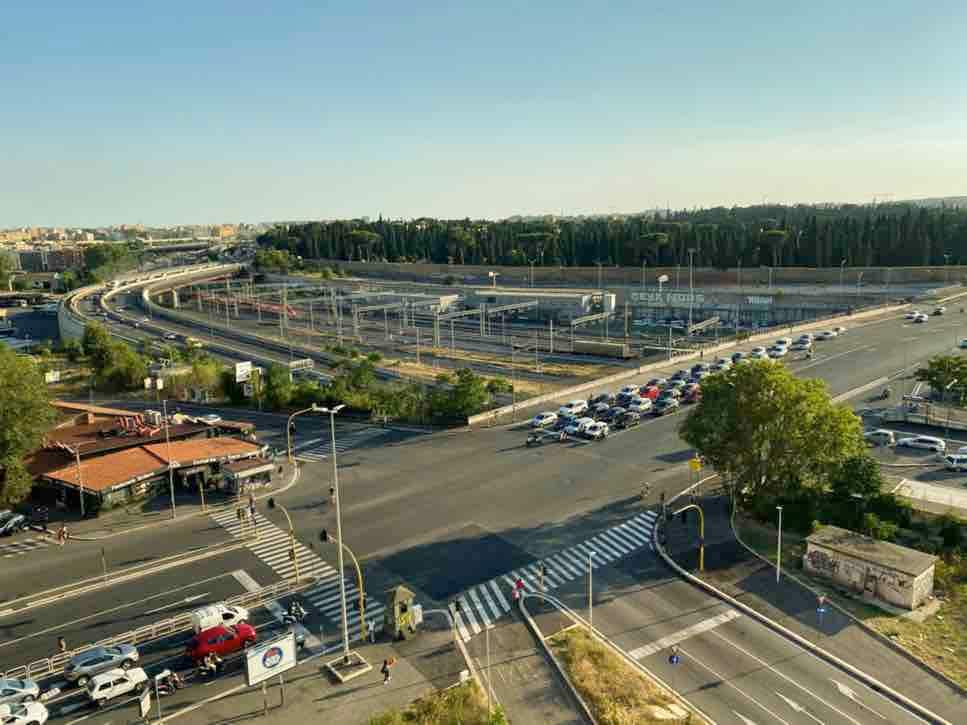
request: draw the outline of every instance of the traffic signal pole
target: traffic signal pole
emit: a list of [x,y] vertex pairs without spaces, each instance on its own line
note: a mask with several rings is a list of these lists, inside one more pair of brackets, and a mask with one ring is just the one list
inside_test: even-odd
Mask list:
[[704,515],[701,507],[697,504],[689,504],[672,513],[675,515],[683,514],[687,511],[693,509],[698,512],[699,524],[699,571],[704,573]]

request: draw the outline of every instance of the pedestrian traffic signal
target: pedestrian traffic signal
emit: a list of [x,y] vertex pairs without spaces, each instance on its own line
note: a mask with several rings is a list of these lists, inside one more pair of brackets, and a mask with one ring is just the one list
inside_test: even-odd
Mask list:
[[319,538],[322,543],[328,543],[329,539],[327,529],[322,529],[319,535]]
[[274,509],[276,505],[274,499],[274,497],[270,497],[267,502],[268,508],[270,509]]

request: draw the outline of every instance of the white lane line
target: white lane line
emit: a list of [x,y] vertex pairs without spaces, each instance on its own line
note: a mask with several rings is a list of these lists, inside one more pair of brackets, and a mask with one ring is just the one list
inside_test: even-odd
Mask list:
[[644,658],[662,650],[678,644],[687,639],[712,629],[741,616],[736,610],[729,609],[722,613],[704,620],[631,651],[627,653],[636,660]]
[[455,611],[451,604],[450,609],[451,615],[456,623],[462,640],[466,642],[470,640],[470,635],[460,613]]
[[488,583],[499,601],[504,611],[510,611],[510,605],[500,588],[499,584],[493,579]]
[[468,595],[475,605],[479,616],[485,627],[488,627],[492,624],[486,608],[476,592],[476,586],[468,591]]
[[562,556],[555,554],[547,559],[556,567],[560,569],[572,579],[580,576],[580,571],[573,569],[570,563]]
[[491,596],[486,584],[482,584],[476,587],[479,591],[481,596],[489,607],[492,614],[493,614],[494,620],[499,619],[503,614]]
[[718,632],[712,632],[713,635],[721,639],[734,649],[740,652],[771,671],[782,679],[815,699],[846,720],[856,725],[861,725],[858,721],[840,710],[814,692],[813,692],[781,672],[771,665],[757,656],[733,642]]
[[803,706],[784,695],[778,691],[774,693],[785,702],[792,710],[798,714],[802,714],[809,718],[820,725],[826,725],[825,723],[811,713]]
[[881,377],[877,379],[853,389],[840,394],[832,398],[831,402],[836,404],[857,396],[867,391],[885,383],[889,381],[887,377]]
[[811,363],[797,367],[795,371],[799,372],[844,356],[850,354],[864,350],[872,346],[870,345],[865,345],[828,356]]
[[468,602],[465,597],[462,596],[457,599],[461,604],[461,614],[465,615],[470,626],[474,634],[479,634],[482,630],[472,613],[471,609]]

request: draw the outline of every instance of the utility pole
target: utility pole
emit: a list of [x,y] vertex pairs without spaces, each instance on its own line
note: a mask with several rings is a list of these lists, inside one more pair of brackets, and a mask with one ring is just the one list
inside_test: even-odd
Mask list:
[[417,325],[416,330],[416,359],[418,366],[420,363],[420,329]]
[[171,519],[176,518],[176,508],[173,481],[173,467],[171,457],[169,423],[166,406],[166,400],[162,401],[165,427],[166,453],[169,476],[169,486],[171,509]]
[[776,582],[779,584],[781,572],[781,553],[782,531],[782,515],[783,507],[777,504],[776,508],[778,512],[778,526],[777,549],[776,572]]
[[554,322],[552,317],[549,321],[549,353],[553,355],[554,349]]
[[641,286],[643,292],[646,288],[646,260],[644,259],[642,260],[641,281]]
[[839,281],[840,294],[842,294],[844,289],[844,279],[845,267],[847,260],[846,258],[843,258],[840,265],[840,283]]
[[693,322],[693,309],[694,297],[693,274],[693,259],[696,250],[693,248],[688,249],[689,259],[689,316],[688,321],[689,329],[688,334],[690,335]]

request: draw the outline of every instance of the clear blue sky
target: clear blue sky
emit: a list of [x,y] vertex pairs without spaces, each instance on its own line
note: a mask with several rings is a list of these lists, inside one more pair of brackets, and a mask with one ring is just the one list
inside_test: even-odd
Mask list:
[[37,1],[0,9],[4,40],[0,48],[0,226],[177,223],[375,216],[503,217],[518,213],[582,213],[772,202],[811,202],[967,194],[967,2],[877,0],[617,2],[420,2],[336,0],[329,2],[51,2]]

